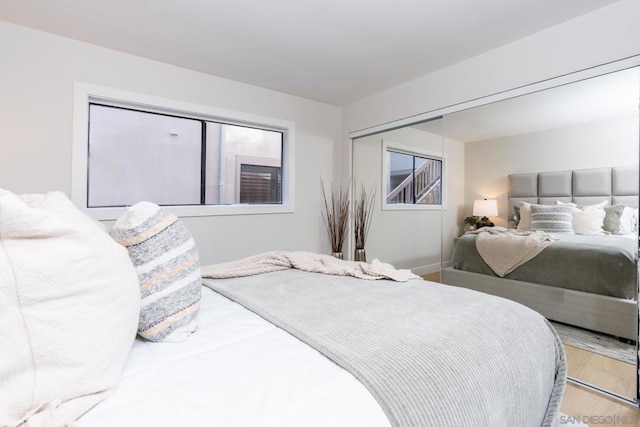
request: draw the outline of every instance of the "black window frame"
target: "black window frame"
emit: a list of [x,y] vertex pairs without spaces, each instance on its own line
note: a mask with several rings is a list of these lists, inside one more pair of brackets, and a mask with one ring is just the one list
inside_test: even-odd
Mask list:
[[[278,133],[280,134],[280,159],[278,188],[277,194],[278,198],[277,202],[263,203],[235,203],[231,205],[284,205],[283,195],[285,183],[284,179],[285,157],[285,146],[286,134],[285,130],[273,128],[269,126],[261,126],[224,120],[217,118],[174,114],[169,112],[138,108],[130,106],[116,105],[105,102],[89,100],[88,107],[87,158],[90,158],[91,142],[90,138],[91,116],[91,106],[97,106],[132,111],[143,113],[196,121],[200,123],[201,128],[200,139],[200,202],[188,204],[183,203],[169,204],[163,203],[162,206],[184,206],[188,207],[209,206],[228,206],[229,204],[206,203],[207,157],[207,123],[247,128]],[[87,161],[86,207],[90,209],[113,208],[121,208],[126,207],[127,203],[116,205],[90,205],[90,181],[91,177],[90,162]],[[235,173],[240,174],[240,169]]]

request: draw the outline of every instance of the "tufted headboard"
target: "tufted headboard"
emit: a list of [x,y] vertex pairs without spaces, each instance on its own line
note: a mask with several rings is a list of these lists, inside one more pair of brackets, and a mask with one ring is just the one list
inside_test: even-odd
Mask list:
[[620,204],[631,207],[637,208],[639,203],[639,170],[637,166],[614,167],[576,170],[568,171],[513,174],[509,175],[509,226],[513,227],[514,206],[519,201],[540,204],[553,204],[556,200],[584,205],[595,204],[607,199],[611,205]]

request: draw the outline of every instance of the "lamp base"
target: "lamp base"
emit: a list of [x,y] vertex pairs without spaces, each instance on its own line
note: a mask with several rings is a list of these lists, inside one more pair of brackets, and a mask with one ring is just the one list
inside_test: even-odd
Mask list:
[[476,224],[476,229],[478,229],[484,227],[494,227],[494,223],[490,221],[487,217],[482,217]]

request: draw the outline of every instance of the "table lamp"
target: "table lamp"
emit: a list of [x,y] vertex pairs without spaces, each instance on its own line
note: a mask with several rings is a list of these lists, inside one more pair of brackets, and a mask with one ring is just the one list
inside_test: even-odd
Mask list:
[[489,220],[488,216],[497,216],[498,214],[497,200],[489,200],[486,199],[482,200],[474,200],[473,209],[473,215],[482,217],[476,224],[476,228],[487,227],[493,227],[494,223]]

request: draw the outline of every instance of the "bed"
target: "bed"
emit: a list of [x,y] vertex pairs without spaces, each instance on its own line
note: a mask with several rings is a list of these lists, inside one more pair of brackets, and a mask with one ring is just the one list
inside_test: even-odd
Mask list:
[[241,274],[227,263],[201,268],[193,254],[193,239],[179,219],[158,206],[131,207],[109,233],[76,209],[62,194],[20,198],[0,189],[0,272],[0,337],[6,340],[0,366],[0,425],[57,426],[158,426],[190,425],[275,426],[551,425],[557,421],[566,379],[566,361],[558,335],[543,316],[515,302],[461,288],[428,282],[382,262],[358,263],[307,252],[267,253],[230,263],[244,266]]
[[[480,257],[475,246],[476,234],[465,234],[456,239],[452,255],[452,266],[443,270],[443,283],[466,287],[515,300],[539,312],[549,319],[635,341],[638,335],[637,330],[637,229],[614,235],[609,232],[603,233],[589,235],[564,233],[555,235],[558,239],[536,256],[503,277],[499,277]],[[601,204],[631,212],[638,207],[638,167],[631,166],[554,172],[515,174],[509,176],[509,226],[516,228],[518,216],[515,208],[523,203],[546,205],[574,204],[580,206],[595,206]]]
[[[137,340],[116,393],[79,419],[78,426],[136,425],[135,420],[152,425],[198,425],[205,418],[208,425],[243,426],[316,426],[511,425],[547,425],[552,423],[564,374],[561,345],[543,318],[519,305],[470,291],[419,280],[403,283],[386,280],[374,281],[306,272],[294,269],[248,277],[217,280],[205,279],[205,286],[219,290],[204,289],[201,328],[179,349]],[[405,350],[392,321],[393,316],[404,319],[399,329],[413,328],[410,339],[418,344]],[[382,304],[373,296],[381,289],[393,290]],[[408,297],[423,301],[420,311],[406,302]],[[314,321],[323,326],[313,335],[306,326]],[[344,348],[344,341],[356,341],[356,346]],[[276,296],[265,309],[264,300]],[[221,294],[243,303],[234,303]]]

